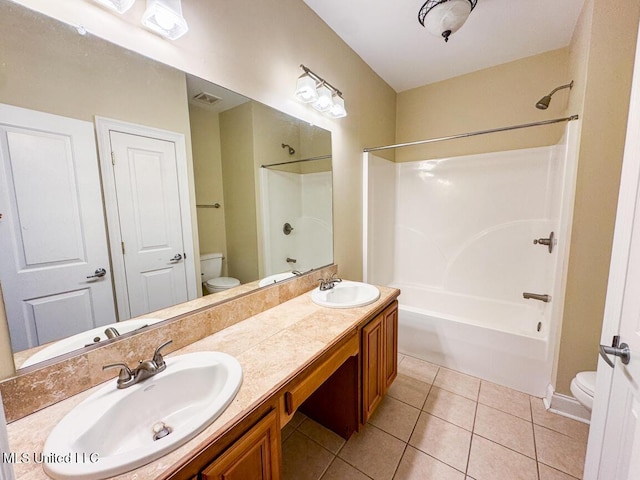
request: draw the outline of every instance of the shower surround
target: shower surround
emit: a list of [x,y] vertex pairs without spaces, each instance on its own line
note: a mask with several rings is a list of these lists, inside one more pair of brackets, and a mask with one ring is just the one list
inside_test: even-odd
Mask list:
[[[562,312],[575,178],[577,121],[567,124],[567,132],[559,145],[443,159],[393,163],[366,152],[364,162],[364,277],[367,282],[401,288],[399,348],[401,352],[535,395],[544,396],[551,383]],[[548,238],[553,230],[557,242],[551,254],[547,246],[534,243],[534,239]],[[523,298],[523,292],[551,295],[550,303]]]

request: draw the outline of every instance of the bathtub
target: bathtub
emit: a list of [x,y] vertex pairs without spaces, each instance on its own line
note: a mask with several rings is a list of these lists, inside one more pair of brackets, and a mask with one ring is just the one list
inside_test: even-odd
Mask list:
[[531,300],[515,302],[508,302],[468,296],[417,286],[396,283],[392,285],[402,291],[399,300],[399,352],[465,373],[539,397],[543,397],[550,382],[552,365],[549,343],[549,321],[550,309],[547,304]]

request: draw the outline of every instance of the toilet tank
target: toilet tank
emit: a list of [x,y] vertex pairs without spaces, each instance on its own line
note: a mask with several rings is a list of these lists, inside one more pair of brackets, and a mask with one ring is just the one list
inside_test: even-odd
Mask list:
[[223,256],[222,253],[209,253],[207,254],[203,254],[200,256],[201,270],[202,282],[205,282],[211,279],[216,278],[221,276],[222,268],[222,260]]

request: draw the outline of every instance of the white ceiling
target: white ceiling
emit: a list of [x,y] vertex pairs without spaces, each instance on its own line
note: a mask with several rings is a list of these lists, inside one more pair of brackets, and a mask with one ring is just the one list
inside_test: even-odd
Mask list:
[[418,22],[418,12],[425,0],[304,0],[373,70],[398,92],[567,46],[570,42],[584,0],[479,0],[466,23],[445,43],[443,39],[429,34]]

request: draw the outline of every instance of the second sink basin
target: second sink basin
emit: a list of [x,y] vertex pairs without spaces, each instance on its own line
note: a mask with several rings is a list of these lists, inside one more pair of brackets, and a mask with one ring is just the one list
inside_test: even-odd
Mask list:
[[166,370],[133,386],[118,390],[114,379],[78,405],[59,422],[47,438],[44,448],[44,458],[53,460],[44,464],[45,472],[56,479],[103,479],[129,471],[157,459],[185,443],[203,430],[225,410],[237,393],[242,382],[242,368],[235,358],[220,352],[196,352],[166,359]]
[[333,288],[322,291],[319,287],[313,290],[311,294],[312,301],[317,304],[325,307],[336,308],[352,308],[367,305],[374,302],[380,297],[380,293],[377,287],[366,283],[350,281],[343,281],[335,284]]

